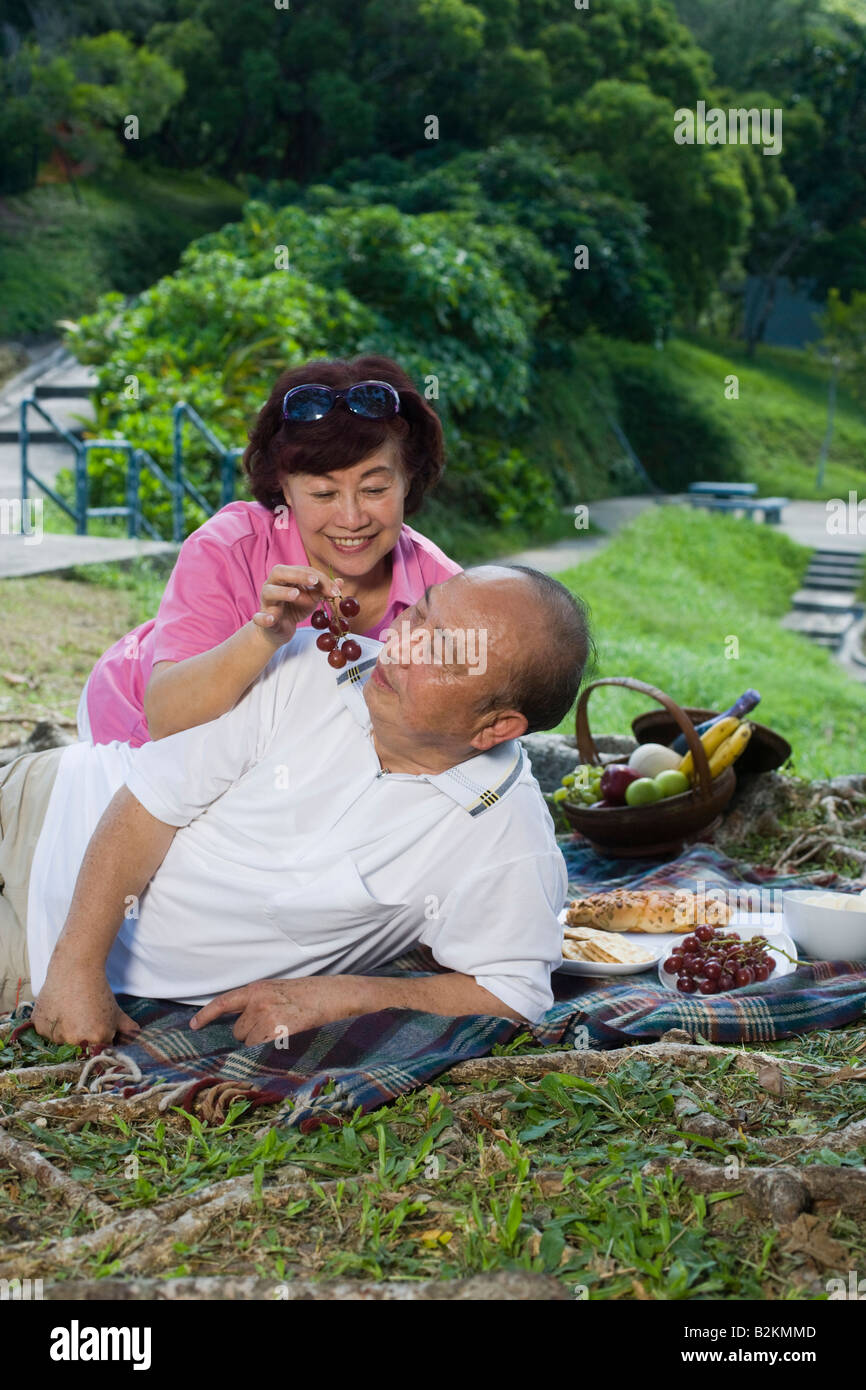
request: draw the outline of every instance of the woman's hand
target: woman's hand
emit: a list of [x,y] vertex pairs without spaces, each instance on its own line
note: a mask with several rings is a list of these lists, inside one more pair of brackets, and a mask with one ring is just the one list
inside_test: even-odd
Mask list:
[[340,599],[342,579],[331,580],[310,567],[302,566],[276,565],[271,570],[261,591],[262,610],[253,615],[252,621],[275,647],[283,645],[292,639],[299,624],[311,614],[324,597]]

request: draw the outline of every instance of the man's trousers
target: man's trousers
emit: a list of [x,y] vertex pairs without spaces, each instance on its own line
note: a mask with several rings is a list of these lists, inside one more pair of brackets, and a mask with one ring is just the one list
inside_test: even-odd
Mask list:
[[19,757],[0,769],[0,1013],[12,1010],[17,1002],[32,1000],[27,942],[27,905],[32,861],[64,748],[55,748]]

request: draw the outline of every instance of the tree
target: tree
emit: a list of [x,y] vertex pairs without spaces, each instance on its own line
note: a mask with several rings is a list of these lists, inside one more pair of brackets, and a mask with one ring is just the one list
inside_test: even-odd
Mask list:
[[818,355],[829,363],[827,424],[819,458],[816,486],[820,491],[823,485],[825,467],[833,435],[838,381],[844,377],[856,398],[863,398],[866,393],[866,292],[855,292],[846,304],[836,288],[829,291],[827,306],[819,321],[823,335],[812,348]]

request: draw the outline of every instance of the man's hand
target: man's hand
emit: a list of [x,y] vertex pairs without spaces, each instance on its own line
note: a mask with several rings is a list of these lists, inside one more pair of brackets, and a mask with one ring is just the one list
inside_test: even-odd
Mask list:
[[274,1041],[278,1037],[287,1037],[366,1009],[354,1008],[351,994],[352,976],[331,976],[281,980],[261,980],[216,996],[190,1020],[190,1026],[195,1030],[226,1014],[239,1014],[232,1030],[236,1039],[247,1046]]
[[52,1042],[95,1047],[110,1045],[118,1033],[132,1037],[140,1031],[140,1026],[121,1010],[109,988],[103,971],[80,969],[50,969],[31,1014],[31,1022],[37,1033]]
[[281,980],[261,980],[215,997],[190,1019],[190,1028],[197,1029],[226,1014],[239,1014],[232,1031],[237,1040],[247,1046],[270,1042],[347,1017],[393,1008],[403,1008],[449,1016],[482,1015],[504,1017],[523,1022],[525,1017],[482,987],[471,977],[455,971],[425,978],[375,977],[346,975],[314,976]]

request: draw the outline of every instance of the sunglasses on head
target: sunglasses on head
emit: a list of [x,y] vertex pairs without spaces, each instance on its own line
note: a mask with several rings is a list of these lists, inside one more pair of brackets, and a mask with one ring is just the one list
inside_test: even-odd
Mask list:
[[328,414],[334,407],[337,401],[342,399],[353,413],[365,418],[382,419],[393,417],[400,410],[400,398],[398,392],[390,383],[376,380],[367,380],[345,389],[336,389],[324,384],[304,384],[289,390],[284,397],[282,412],[286,421],[299,422],[317,421]]

